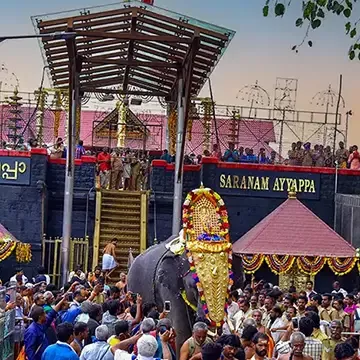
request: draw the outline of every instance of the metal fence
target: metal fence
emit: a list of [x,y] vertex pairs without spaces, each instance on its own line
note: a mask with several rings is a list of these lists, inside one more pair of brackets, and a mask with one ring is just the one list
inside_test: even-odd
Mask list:
[[[51,238],[47,238],[44,234],[43,241],[42,263],[50,277],[53,284],[59,285],[61,278],[61,247],[62,239],[59,237]],[[69,272],[74,270],[77,265],[81,265],[85,271],[88,269],[89,259],[89,238],[73,238],[70,240],[69,259]]]

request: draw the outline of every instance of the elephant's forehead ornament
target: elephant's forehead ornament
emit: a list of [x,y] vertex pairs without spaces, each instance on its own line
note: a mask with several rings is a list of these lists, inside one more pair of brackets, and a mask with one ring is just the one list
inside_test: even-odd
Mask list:
[[232,277],[232,249],[229,237],[229,226],[227,210],[223,201],[217,193],[208,188],[201,188],[192,191],[187,196],[183,206],[183,232],[182,236],[193,277],[196,283],[204,312],[213,325],[221,326],[227,315],[226,306],[227,308],[226,300],[233,282]]

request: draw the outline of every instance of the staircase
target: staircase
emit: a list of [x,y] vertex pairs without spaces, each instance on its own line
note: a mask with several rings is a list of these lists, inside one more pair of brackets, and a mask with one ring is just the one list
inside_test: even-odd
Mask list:
[[116,237],[118,241],[116,248],[116,260],[120,266],[111,274],[111,278],[116,282],[121,271],[127,272],[129,249],[131,249],[134,257],[146,249],[146,244],[148,200],[148,194],[144,191],[125,191],[107,190],[100,189],[97,191],[96,206],[96,218],[94,240],[94,245],[93,268],[102,262],[102,251],[108,242]]

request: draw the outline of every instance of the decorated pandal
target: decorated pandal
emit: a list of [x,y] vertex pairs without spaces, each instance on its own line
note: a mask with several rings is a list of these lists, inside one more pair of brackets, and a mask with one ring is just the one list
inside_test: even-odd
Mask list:
[[[190,265],[190,270],[195,281],[199,294],[203,312],[213,326],[221,326],[226,318],[227,312],[227,307],[226,300],[229,296],[229,292],[233,283],[232,276],[232,247],[229,237],[229,226],[227,210],[223,201],[217,193],[208,188],[200,188],[190,192],[187,196],[183,206],[183,229],[179,237],[169,244],[168,247],[174,253],[179,254],[185,251]],[[186,303],[191,306],[190,302],[186,299],[185,293],[182,293],[183,298]]]
[[303,288],[307,280],[312,279],[327,265],[335,275],[342,276],[349,273],[357,265],[360,272],[360,262],[356,250],[344,239],[300,202],[296,197],[296,193],[290,191],[288,199],[232,245],[234,254],[241,256],[245,273],[254,274],[266,263],[269,269],[279,277],[279,285],[286,287],[292,284],[299,288]]
[[32,257],[31,248],[30,244],[23,243],[17,240],[11,233],[6,230],[4,226],[0,224],[0,262],[6,259],[15,251],[16,261],[19,263],[26,263],[30,262]]

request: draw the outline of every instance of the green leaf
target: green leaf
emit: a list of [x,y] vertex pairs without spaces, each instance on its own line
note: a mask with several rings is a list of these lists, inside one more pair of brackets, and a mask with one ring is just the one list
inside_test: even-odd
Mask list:
[[327,0],[317,0],[317,4],[322,7],[326,5],[327,4]]
[[338,15],[339,15],[344,11],[345,7],[343,5],[339,5],[339,6],[336,12],[337,14]]
[[314,46],[313,45],[313,42],[312,41],[308,41],[309,48],[310,47]]
[[357,32],[356,28],[353,28],[350,33],[350,37],[353,38],[356,36]]
[[345,17],[348,18],[351,16],[351,10],[348,8],[343,11],[345,12],[343,12]]
[[303,17],[310,20],[310,17],[315,6],[315,5],[312,1],[308,1],[305,6],[303,13]]
[[346,34],[350,34],[349,33],[351,29],[351,24],[352,23],[348,22],[345,24]]
[[311,27],[314,29],[319,28],[321,25],[321,20],[317,19],[311,22]]
[[269,6],[267,5],[263,7],[263,16],[266,17],[268,16],[269,12]]
[[303,19],[301,18],[299,18],[297,19],[295,25],[296,23],[296,27],[301,27],[303,24]]
[[351,11],[353,9],[353,5],[351,1],[349,0],[344,1],[346,2],[346,4]]
[[355,50],[359,49],[360,51],[360,43],[356,43],[353,45],[353,49]]
[[285,13],[285,8],[284,4],[280,3],[278,3],[275,7],[275,15],[278,16],[283,16]]
[[327,4],[327,10],[330,11],[332,10],[333,4],[332,0],[329,0]]
[[319,8],[317,13],[317,17],[321,18],[325,18],[325,14],[323,10],[320,8]]
[[355,51],[350,51],[349,54],[349,59],[352,60],[354,59],[356,54],[355,55]]

